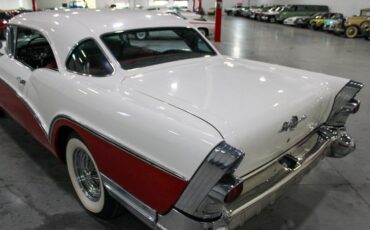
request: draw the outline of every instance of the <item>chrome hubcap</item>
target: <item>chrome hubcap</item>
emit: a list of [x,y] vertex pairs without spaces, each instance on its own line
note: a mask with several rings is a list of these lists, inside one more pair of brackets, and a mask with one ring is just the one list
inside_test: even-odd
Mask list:
[[73,155],[73,160],[75,175],[81,189],[87,198],[92,201],[95,202],[99,200],[101,195],[100,184],[98,173],[95,167],[93,162],[90,157],[86,152],[86,151],[80,148],[75,148]]

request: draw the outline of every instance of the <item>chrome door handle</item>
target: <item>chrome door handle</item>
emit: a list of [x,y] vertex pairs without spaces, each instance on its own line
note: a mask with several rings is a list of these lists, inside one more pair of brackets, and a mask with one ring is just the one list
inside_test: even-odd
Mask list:
[[26,81],[20,77],[15,78],[18,80],[20,84],[25,85],[26,83]]

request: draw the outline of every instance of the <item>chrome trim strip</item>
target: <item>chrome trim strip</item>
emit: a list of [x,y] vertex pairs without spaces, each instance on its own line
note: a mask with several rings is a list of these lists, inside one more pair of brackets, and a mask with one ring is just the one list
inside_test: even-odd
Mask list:
[[144,161],[156,168],[174,176],[181,180],[186,181],[188,181],[185,177],[165,167],[161,166],[149,159],[135,151],[131,149],[120,144],[116,141],[103,134],[102,134],[95,130],[68,116],[64,115],[57,115],[52,121],[50,126],[49,135],[49,141],[51,144],[53,136],[52,138],[52,136],[55,123],[59,120],[65,119],[66,120],[72,121],[74,123],[78,126],[86,130],[96,136],[111,144],[120,149],[121,149],[126,152],[132,156]]
[[154,228],[157,220],[157,212],[136,198],[113,181],[102,173],[100,173],[104,186],[110,195],[118,201],[122,205],[138,218],[143,222],[149,226],[149,227]]
[[29,111],[35,119],[43,132],[45,135],[46,139],[48,139],[48,134],[46,130],[43,125],[43,124],[37,115],[34,111],[30,106],[16,90],[15,91],[11,85],[10,85],[5,81],[1,78],[0,77],[0,81],[4,83],[15,95],[16,93],[17,98],[20,99],[20,100]]

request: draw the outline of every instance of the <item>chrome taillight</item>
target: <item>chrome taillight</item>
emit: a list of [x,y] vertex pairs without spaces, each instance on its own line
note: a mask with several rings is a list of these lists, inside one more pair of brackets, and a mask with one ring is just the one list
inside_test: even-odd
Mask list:
[[333,106],[332,110],[327,121],[327,125],[331,126],[338,127],[344,126],[350,114],[357,113],[360,107],[360,101],[354,98],[357,94],[363,87],[364,85],[361,83],[353,81],[350,81],[339,93],[336,97]]
[[223,142],[214,149],[200,167],[192,179],[182,195],[174,207],[198,219],[207,220],[221,217],[225,201],[231,201],[236,199],[240,194],[242,190],[241,180],[233,175],[235,170],[239,165],[243,159],[244,153],[224,142]]

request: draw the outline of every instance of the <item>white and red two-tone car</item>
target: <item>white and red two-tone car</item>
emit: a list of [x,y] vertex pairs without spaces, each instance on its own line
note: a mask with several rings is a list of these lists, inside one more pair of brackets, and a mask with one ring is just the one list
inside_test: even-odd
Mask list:
[[[10,21],[4,53],[0,58],[0,107],[18,122],[67,166],[75,190],[83,206],[90,212],[101,217],[113,217],[121,204],[154,229],[231,229],[240,225],[267,205],[290,184],[294,182],[325,156],[344,157],[355,149],[354,141],[347,135],[345,124],[348,116],[359,109],[359,101],[354,98],[364,85],[350,80],[270,64],[224,57],[198,32],[184,20],[165,14],[135,11],[72,10],[31,13],[18,16]],[[137,33],[151,34],[145,39],[138,39]]]

